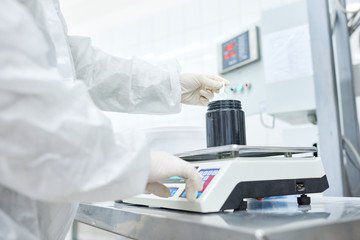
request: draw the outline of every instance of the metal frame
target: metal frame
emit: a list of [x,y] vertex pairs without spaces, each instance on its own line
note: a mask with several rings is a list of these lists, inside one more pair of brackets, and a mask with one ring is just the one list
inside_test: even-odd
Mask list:
[[[340,102],[340,117],[342,125],[343,136],[348,139],[359,153],[360,148],[358,120],[357,116],[352,67],[352,63],[346,14],[339,9],[337,4],[337,0],[332,0],[332,7],[333,11],[336,15],[336,19],[333,31],[335,57],[336,75],[338,83]],[[349,186],[349,196],[360,196],[360,175],[358,170],[354,166],[352,162],[355,162],[356,156],[353,155],[351,151],[344,146],[347,160],[344,165],[344,168]],[[341,4],[345,6],[345,0],[340,0]],[[349,161],[350,157],[353,161]]]
[[317,117],[318,121],[320,153],[329,182],[330,187],[325,193],[325,195],[338,196],[343,196],[349,194],[344,186],[345,180],[343,172],[343,166],[342,161],[343,157],[341,132],[340,123],[338,102],[337,87],[335,75],[335,70],[333,50],[331,25],[329,15],[329,6],[327,0],[307,0],[308,13],[310,34],[311,38],[312,60],[314,75]]

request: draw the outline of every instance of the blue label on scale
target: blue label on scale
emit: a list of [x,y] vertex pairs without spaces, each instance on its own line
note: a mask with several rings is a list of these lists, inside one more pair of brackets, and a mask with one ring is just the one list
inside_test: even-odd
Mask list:
[[[201,195],[205,190],[212,180],[216,175],[219,171],[219,168],[215,168],[217,169],[202,169],[198,172],[202,175],[203,187],[203,189],[197,193],[197,198],[201,196]],[[186,191],[184,190],[180,197],[186,198]]]
[[170,197],[173,197],[176,192],[177,192],[178,188],[171,187],[169,188],[171,195]]

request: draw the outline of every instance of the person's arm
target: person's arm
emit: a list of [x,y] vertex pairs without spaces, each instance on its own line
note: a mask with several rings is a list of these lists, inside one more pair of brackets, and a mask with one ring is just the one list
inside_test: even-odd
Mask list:
[[[146,186],[155,193],[162,196],[168,196],[166,189],[159,190],[157,182],[173,174],[187,179],[187,187],[192,192],[190,200],[194,200],[197,190],[201,190],[201,178],[192,165],[178,158],[156,154],[151,157],[144,136],[131,131],[123,131],[115,137],[110,122],[91,100],[86,87],[82,82],[75,83],[65,82],[49,64],[49,44],[32,17],[20,3],[10,0],[2,0],[0,4],[0,150],[0,184],[8,188],[38,200],[67,202],[80,201],[96,201],[122,199],[143,192]],[[160,165],[163,171],[158,171]]]
[[74,62],[77,78],[84,81],[88,87],[91,96],[97,106],[103,110],[108,111],[135,113],[146,113],[157,114],[178,113],[181,109],[181,90],[179,80],[179,70],[177,64],[160,66],[155,66],[144,61],[136,57],[129,59],[111,56],[92,46],[90,38],[74,36],[69,36],[69,41]]
[[140,193],[145,189],[148,177],[150,165],[150,154],[143,136],[132,132],[122,132],[119,136],[114,136],[111,124],[107,118],[93,103],[84,84],[80,82],[75,84],[63,81],[56,71],[47,64],[49,47],[48,43],[32,18],[20,4],[11,0],[5,0],[0,2],[0,146],[0,184],[6,187],[36,199],[50,201],[90,201],[119,199]]

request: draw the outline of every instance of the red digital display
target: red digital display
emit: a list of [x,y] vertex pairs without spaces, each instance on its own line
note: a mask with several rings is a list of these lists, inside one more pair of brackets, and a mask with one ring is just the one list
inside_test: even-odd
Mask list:
[[236,56],[236,52],[234,50],[233,52],[229,52],[231,53],[225,55],[224,58],[226,60],[227,60],[232,57]]
[[236,51],[234,51],[235,46],[236,48],[236,43],[232,42],[234,43],[230,43],[225,46],[224,45],[224,50],[225,56],[224,54],[224,59],[227,60],[232,57],[236,56]]
[[228,44],[225,48],[226,51],[231,51],[236,45],[236,43],[230,43],[232,44]]

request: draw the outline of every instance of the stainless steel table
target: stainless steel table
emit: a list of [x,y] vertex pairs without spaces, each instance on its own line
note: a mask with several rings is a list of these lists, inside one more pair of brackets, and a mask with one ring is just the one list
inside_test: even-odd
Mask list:
[[254,199],[250,200],[246,211],[226,212],[203,214],[132,205],[109,202],[101,203],[81,203],[76,217],[77,221],[133,239],[159,240],[164,239],[218,239],[260,239],[264,240],[271,239],[324,239],[328,240],[349,239],[360,239],[360,198],[346,198],[312,197],[312,204],[308,206],[298,206],[295,197],[290,196],[285,198],[271,198],[260,201]]

